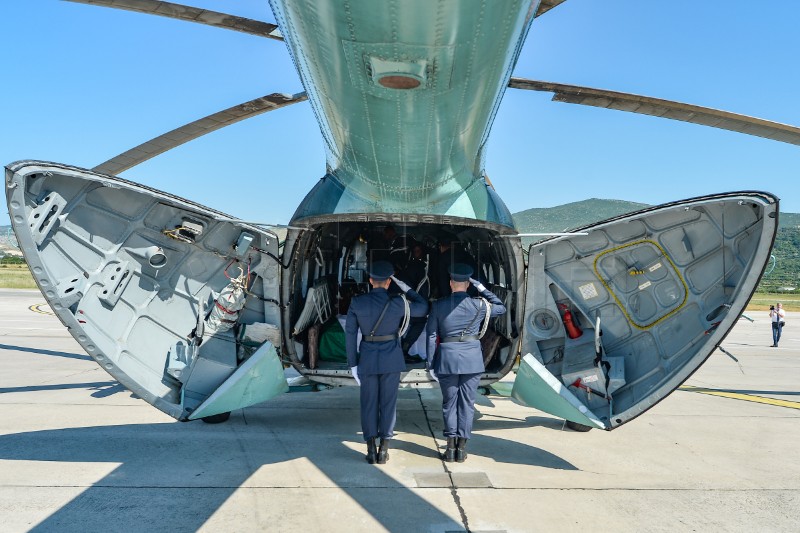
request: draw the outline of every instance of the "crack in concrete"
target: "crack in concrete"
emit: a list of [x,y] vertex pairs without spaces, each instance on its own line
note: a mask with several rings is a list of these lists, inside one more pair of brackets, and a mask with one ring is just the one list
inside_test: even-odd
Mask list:
[[[454,482],[452,474],[443,458],[440,455],[440,460],[443,468],[450,480],[450,493],[459,512],[464,529],[469,533],[470,531],[468,520],[465,509],[463,508],[457,488]],[[439,448],[438,441],[432,428],[428,413],[421,396],[421,392],[417,390],[418,398],[427,424],[428,430],[434,442],[437,455]]]

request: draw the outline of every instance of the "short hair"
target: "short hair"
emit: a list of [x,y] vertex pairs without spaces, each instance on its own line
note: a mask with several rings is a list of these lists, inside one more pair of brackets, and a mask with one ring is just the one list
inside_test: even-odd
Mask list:
[[377,280],[373,278],[370,275],[369,279],[371,284],[374,286],[386,288],[390,285],[391,281],[390,279]]
[[454,288],[461,289],[467,289],[470,283],[469,281],[456,281],[451,279],[451,283],[453,284]]

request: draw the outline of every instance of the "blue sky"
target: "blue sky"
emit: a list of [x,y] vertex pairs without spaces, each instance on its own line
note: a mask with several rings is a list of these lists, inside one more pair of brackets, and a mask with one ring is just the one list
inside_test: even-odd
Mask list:
[[[54,0],[0,1],[0,63],[2,67],[0,143],[0,160],[4,165],[19,159],[40,159],[90,167],[155,136],[216,111],[273,92],[295,93],[303,90],[283,43],[176,20]],[[795,125],[800,124],[797,22],[800,18],[800,1],[773,0],[757,7],[750,1],[570,0],[535,21],[516,68],[516,76],[630,92],[713,107]],[[741,190],[766,190],[781,197],[783,211],[800,213],[800,147],[715,129],[646,116],[551,102],[549,94],[508,90],[490,136],[486,171],[513,213],[530,207],[548,207],[595,197],[656,204],[704,194]],[[318,128],[308,104],[299,104],[231,126],[178,148],[124,173],[123,177],[176,194],[250,221],[285,223],[325,169],[324,153]],[[266,0],[190,0],[187,4],[274,22]],[[0,224],[9,224],[5,209],[1,210]]]

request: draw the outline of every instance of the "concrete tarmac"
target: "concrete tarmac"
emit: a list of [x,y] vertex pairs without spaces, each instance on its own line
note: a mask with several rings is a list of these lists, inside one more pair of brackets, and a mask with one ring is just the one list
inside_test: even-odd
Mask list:
[[685,531],[800,532],[800,338],[791,315],[780,347],[773,349],[767,312],[752,313],[755,323],[741,320],[722,346],[739,359],[739,365],[719,351],[679,390],[639,418],[611,432],[578,433],[564,429],[562,421],[494,394],[482,397],[466,463],[445,463],[437,457],[443,445],[439,390],[401,390],[396,437],[388,465],[368,465],[363,458],[356,387],[286,394],[265,404],[235,412],[226,424],[210,425],[200,422],[178,423],[125,390],[86,355],[44,303],[39,292],[0,289],[0,531],[299,531],[417,531],[602,532]]

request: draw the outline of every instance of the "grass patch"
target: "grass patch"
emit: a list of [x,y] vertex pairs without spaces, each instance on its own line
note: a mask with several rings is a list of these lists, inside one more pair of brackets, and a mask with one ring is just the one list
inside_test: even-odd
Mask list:
[[784,311],[791,312],[800,311],[800,294],[788,293],[756,293],[751,299],[747,306],[747,310],[754,311],[769,311],[769,306],[781,301]]
[[34,289],[38,288],[27,266],[28,265],[0,265],[0,288],[21,289]]

